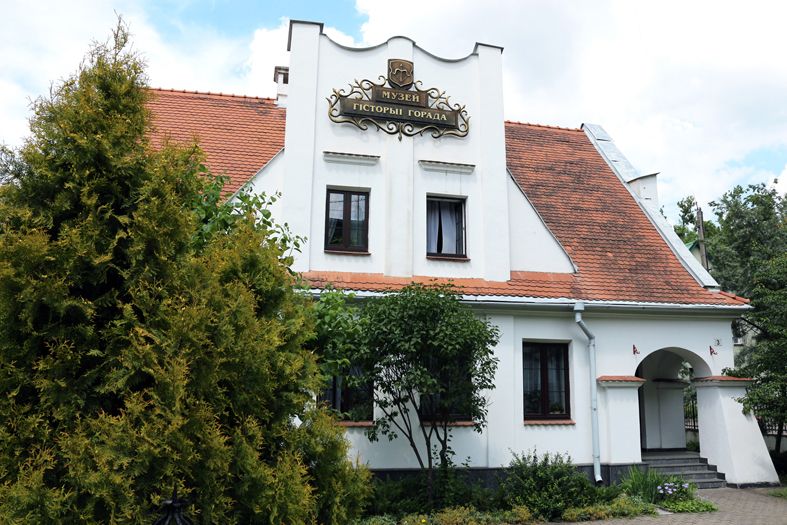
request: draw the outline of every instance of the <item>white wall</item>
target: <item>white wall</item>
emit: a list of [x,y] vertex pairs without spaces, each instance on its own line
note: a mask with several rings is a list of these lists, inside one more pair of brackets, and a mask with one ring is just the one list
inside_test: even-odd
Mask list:
[[[460,60],[442,60],[418,48],[409,38],[396,37],[379,46],[365,49],[349,49],[332,42],[315,24],[293,23],[284,166],[280,187],[285,201],[278,221],[289,223],[295,232],[310,239],[303,253],[296,256],[295,270],[377,273],[395,276],[473,277],[497,281],[509,280],[512,261],[518,271],[573,272],[573,265],[507,174],[503,112],[501,48],[477,44],[473,53]],[[470,131],[466,137],[399,136],[330,121],[327,99],[335,89],[346,89],[354,79],[368,79],[379,83],[379,75],[385,75],[389,57],[414,61],[414,77],[426,88],[435,87],[445,91],[454,103],[465,104],[470,118]],[[369,256],[324,253],[325,197],[327,187],[355,188],[369,191]],[[465,242],[468,261],[433,260],[426,257],[426,195],[465,198]],[[373,165],[326,162],[324,151],[377,156],[380,160]],[[471,173],[426,170],[418,161],[432,161],[473,165]]]
[[[480,435],[467,428],[454,428],[456,458],[461,461],[470,456],[472,466],[487,467],[505,466],[510,462],[513,452],[520,453],[535,448],[540,452],[568,452],[577,464],[592,464],[588,366],[586,340],[576,325],[571,311],[553,312],[520,309],[515,311],[486,310],[489,319],[500,328],[500,341],[494,352],[499,361],[496,379],[496,389],[489,393],[488,428]],[[642,358],[662,347],[676,346],[680,343],[699,352],[706,339],[720,336],[725,327],[729,331],[729,320],[716,318],[696,319],[690,324],[684,317],[601,314],[586,311],[584,318],[597,337],[598,376],[617,375],[633,376]],[[569,346],[571,425],[528,425],[524,423],[523,404],[522,343],[522,341],[567,342]],[[636,386],[605,386],[599,389],[601,460],[603,464],[625,464],[640,462],[639,404]],[[360,429],[353,429],[348,434],[355,451],[374,468],[399,468],[416,465],[405,441],[369,443]],[[653,405],[662,411],[653,420],[663,419],[672,425],[664,434],[664,442],[656,447],[680,447],[685,445],[672,441],[678,424],[682,432],[682,400],[678,417],[673,411],[676,399],[683,400],[681,388],[658,387],[653,382],[655,394],[661,396],[661,404]],[[632,355],[631,340],[637,340],[642,355]],[[720,347],[720,367],[727,359]],[[643,338],[653,341],[654,349],[648,345]],[[728,344],[727,351],[731,354],[732,346]]]

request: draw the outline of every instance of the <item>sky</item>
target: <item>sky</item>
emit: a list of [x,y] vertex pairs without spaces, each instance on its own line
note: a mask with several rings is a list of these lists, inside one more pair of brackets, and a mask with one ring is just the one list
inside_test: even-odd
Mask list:
[[659,172],[659,197],[669,218],[676,219],[676,200],[693,194],[703,206],[737,184],[765,183],[787,193],[787,3],[774,1],[666,0],[655,2],[624,0],[449,0],[416,1],[406,0],[257,0],[0,0],[0,143],[17,148],[27,134],[31,100],[48,93],[51,86],[74,72],[93,41],[105,41],[120,14],[129,26],[136,50],[146,59],[150,86],[274,97],[273,67],[289,63],[286,45],[289,19],[324,22],[326,35],[345,45],[366,46],[378,44],[397,34],[407,36],[429,52],[451,59],[467,56],[477,41],[502,46],[505,115],[510,120],[568,127],[589,123],[602,125],[641,173]]

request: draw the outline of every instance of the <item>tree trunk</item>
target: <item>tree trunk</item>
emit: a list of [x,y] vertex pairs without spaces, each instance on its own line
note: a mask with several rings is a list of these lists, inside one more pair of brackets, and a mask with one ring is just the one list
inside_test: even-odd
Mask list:
[[779,420],[777,428],[777,432],[775,444],[775,453],[778,454],[780,453],[782,435],[784,427],[784,420]]

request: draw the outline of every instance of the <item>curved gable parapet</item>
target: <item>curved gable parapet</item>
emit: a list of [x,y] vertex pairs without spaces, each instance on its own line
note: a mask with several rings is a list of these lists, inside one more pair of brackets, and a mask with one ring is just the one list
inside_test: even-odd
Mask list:
[[390,37],[384,41],[377,44],[366,46],[349,46],[338,42],[324,32],[324,24],[315,22],[298,20],[290,20],[287,50],[290,51],[292,38],[292,28],[294,24],[304,24],[315,25],[319,27],[321,36],[334,45],[344,50],[360,53],[379,49],[388,45],[393,41],[401,39],[410,42],[413,48],[418,50],[436,60],[448,63],[461,62],[479,54],[479,47],[485,47],[498,49],[502,52],[503,48],[500,46],[476,42],[471,52],[464,56],[456,58],[449,58],[440,56],[432,53],[421,47],[412,38],[402,35],[395,35]]

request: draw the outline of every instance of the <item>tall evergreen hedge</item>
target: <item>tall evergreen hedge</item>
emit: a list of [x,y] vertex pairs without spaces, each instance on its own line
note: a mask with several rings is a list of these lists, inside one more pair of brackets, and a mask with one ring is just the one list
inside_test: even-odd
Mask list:
[[260,209],[260,199],[246,199],[246,213],[236,214],[220,200],[220,184],[206,173],[200,149],[168,146],[153,150],[148,141],[151,123],[145,104],[148,94],[143,64],[129,48],[127,32],[120,23],[109,43],[95,45],[75,75],[54,87],[49,96],[34,102],[30,138],[18,152],[2,151],[0,173],[7,182],[0,189],[0,420],[0,523],[153,523],[158,506],[175,488],[192,502],[188,512],[196,523],[340,524],[359,514],[369,475],[346,460],[347,444],[327,414],[313,407],[312,396],[321,380],[312,354],[303,347],[313,330],[309,303],[293,291],[293,277],[287,269],[290,240]]

